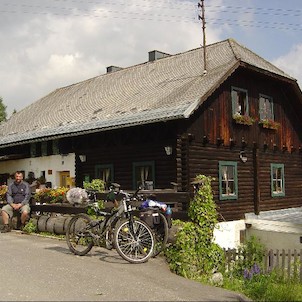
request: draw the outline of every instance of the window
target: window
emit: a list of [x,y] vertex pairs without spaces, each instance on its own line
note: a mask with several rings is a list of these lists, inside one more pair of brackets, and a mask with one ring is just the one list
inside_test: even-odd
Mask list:
[[59,140],[53,140],[52,143],[52,154],[54,155],[58,155],[59,153]]
[[233,115],[249,115],[248,100],[248,95],[247,90],[239,88],[232,87],[231,98],[232,96],[232,111]]
[[238,193],[237,172],[237,162],[221,161],[219,163],[219,182],[220,200],[237,199],[238,197]]
[[262,95],[260,95],[259,100],[259,114],[260,120],[274,120],[273,107],[273,98],[268,96]]
[[136,189],[140,186],[144,189],[148,189],[150,190],[154,189],[155,183],[155,172],[154,163],[153,161],[150,161],[146,162],[137,162],[133,163],[133,188]]
[[48,154],[48,146],[47,142],[42,142],[41,145],[41,155],[43,156],[47,156]]
[[272,197],[285,196],[284,179],[284,165],[282,164],[271,164],[271,193]]
[[36,144],[34,143],[33,142],[30,146],[30,156],[32,157],[36,157],[37,151]]
[[107,188],[107,184],[113,182],[113,165],[111,164],[107,164],[109,165],[96,165],[95,168],[95,177],[104,181]]

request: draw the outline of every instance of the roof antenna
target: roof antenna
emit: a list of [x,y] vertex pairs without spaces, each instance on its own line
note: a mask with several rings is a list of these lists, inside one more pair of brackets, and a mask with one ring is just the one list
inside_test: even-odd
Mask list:
[[205,9],[204,0],[199,0],[198,4],[198,8],[201,8],[201,12],[202,16],[198,15],[198,19],[201,20],[202,20],[202,24],[203,38],[203,49],[204,65],[204,69],[203,74],[206,75],[207,73],[207,68],[206,51],[206,42],[205,23],[206,25],[205,18]]

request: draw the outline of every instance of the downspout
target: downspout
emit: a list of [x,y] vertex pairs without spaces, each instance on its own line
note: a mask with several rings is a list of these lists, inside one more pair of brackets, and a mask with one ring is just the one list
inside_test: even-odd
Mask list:
[[257,145],[258,144],[254,143],[253,150],[253,159],[254,177],[254,213],[257,215],[259,215],[260,205],[260,190],[258,174],[259,174],[259,157]]

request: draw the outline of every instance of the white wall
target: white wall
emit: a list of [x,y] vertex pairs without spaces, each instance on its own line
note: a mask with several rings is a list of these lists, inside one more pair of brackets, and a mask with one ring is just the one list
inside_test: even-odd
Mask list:
[[[0,173],[2,174],[7,173],[11,174],[18,170],[25,170],[25,177],[28,177],[28,172],[34,172],[36,179],[41,175],[41,171],[45,171],[46,181],[52,182],[52,187],[59,186],[60,183],[59,172],[68,171],[70,172],[70,177],[75,177],[75,153],[70,153],[67,155],[55,155],[40,157],[21,159],[4,161],[0,162]],[[52,175],[48,174],[48,170],[52,170]]]
[[259,238],[261,243],[264,244],[267,249],[280,250],[285,249],[298,250],[302,249],[302,224],[279,221],[275,221],[264,219],[247,219],[235,221],[223,222],[217,224],[219,228],[214,230],[214,242],[223,248],[237,248],[240,244],[240,231],[244,231],[246,240],[252,236]]
[[244,231],[246,228],[245,224],[245,220],[239,220],[235,221],[221,222],[216,226],[219,228],[215,228],[214,233],[214,242],[218,244],[221,247],[226,249],[231,248],[237,248],[240,244],[240,231]]
[[246,221],[251,226],[246,230],[247,238],[253,235],[260,239],[260,242],[264,244],[267,249],[280,250],[285,249],[298,250],[302,249],[302,244],[300,241],[302,238],[302,225],[300,224],[287,222],[277,221],[264,220],[260,219],[255,219]]

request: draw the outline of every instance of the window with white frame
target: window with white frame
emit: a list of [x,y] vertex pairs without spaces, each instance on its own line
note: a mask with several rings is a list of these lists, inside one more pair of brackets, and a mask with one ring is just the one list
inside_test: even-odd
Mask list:
[[248,116],[249,115],[248,98],[248,93],[246,89],[239,88],[235,87],[232,87],[231,95],[232,99],[232,111],[233,115],[244,115]]
[[269,96],[261,95],[259,97],[259,114],[260,120],[274,120],[273,107],[273,98]]
[[238,197],[238,190],[237,169],[237,164],[236,162],[226,161],[220,161],[219,164],[219,182],[220,200],[235,199],[239,198]]
[[284,164],[273,164],[275,163],[271,164],[271,193],[272,197],[285,196],[284,176]]

